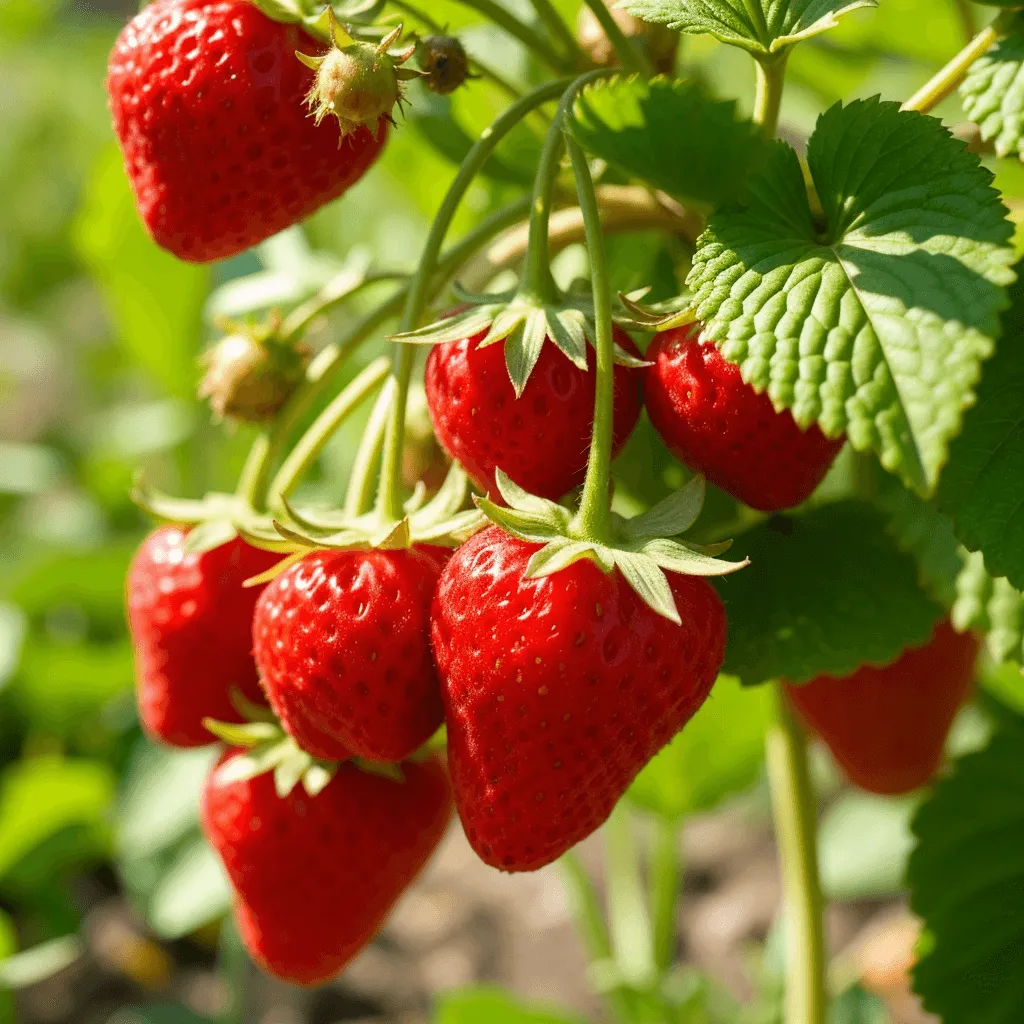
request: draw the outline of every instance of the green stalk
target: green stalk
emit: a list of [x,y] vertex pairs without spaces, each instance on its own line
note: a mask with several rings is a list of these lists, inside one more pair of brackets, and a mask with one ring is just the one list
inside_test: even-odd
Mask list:
[[614,399],[614,348],[611,295],[611,286],[595,189],[585,155],[573,138],[567,135],[566,140],[576,180],[591,268],[596,336],[596,391],[594,424],[587,471],[580,507],[575,519],[575,533],[584,538],[597,541],[607,540],[611,531],[610,463],[612,454]]
[[[464,159],[433,222],[417,271],[410,283],[399,332],[414,330],[427,304],[430,288],[437,269],[442,244],[463,197],[476,176],[498,144],[530,111],[560,96],[568,84],[562,80],[538,87],[503,113],[482,135]],[[396,383],[395,398],[385,442],[376,508],[383,518],[395,521],[401,518],[402,510],[399,483],[408,390],[415,355],[412,346],[399,344],[394,355],[393,377]]]
[[676,953],[676,921],[682,874],[678,843],[678,823],[674,820],[659,816],[656,820],[649,865],[649,882],[653,923],[654,949],[655,964],[660,974],[665,974],[674,962]]
[[776,136],[783,92],[788,50],[783,50],[781,53],[755,59],[756,83],[756,90],[753,117],[754,123],[760,126],[767,137],[771,139]]
[[636,847],[631,832],[631,822],[625,804],[620,801],[605,825],[608,919],[614,958],[622,977],[629,986],[637,990],[647,990],[657,978],[651,921],[645,899]]
[[586,5],[590,8],[615,50],[622,67],[628,71],[643,75],[650,75],[654,70],[645,54],[624,33],[614,18],[613,13],[603,0],[585,0]]
[[551,271],[548,241],[548,230],[554,199],[555,184],[559,173],[565,145],[561,105],[548,132],[539,161],[532,197],[527,251],[520,288],[521,293],[529,296],[541,304],[555,303],[557,299],[557,289]]
[[261,511],[265,503],[271,467],[272,430],[263,429],[250,448],[235,494],[251,508]]
[[378,387],[388,374],[389,360],[382,356],[368,366],[339,393],[323,411],[285,460],[270,486],[269,501],[271,507],[278,508],[289,498],[305,473],[317,459],[323,448],[344,421],[372,391]]
[[385,272],[370,274],[353,283],[351,272],[343,272],[334,280],[329,282],[312,298],[298,307],[286,318],[281,328],[281,340],[285,342],[298,340],[313,321],[327,313],[330,309],[357,296],[363,291],[377,284],[404,281],[408,275],[392,272]]
[[346,493],[345,511],[348,516],[357,517],[368,511],[372,505],[373,487],[373,472],[381,453],[390,413],[390,408],[394,398],[394,389],[390,381],[379,394],[361,439],[353,464]]
[[540,21],[551,36],[555,38],[564,49],[577,67],[585,67],[591,64],[587,56],[583,51],[575,36],[550,0],[531,0],[532,5]]
[[987,53],[1005,32],[1010,22],[1011,12],[1006,12],[995,19],[992,24],[981,31],[955,56],[908,100],[902,106],[903,110],[927,113],[953,93],[964,80],[972,64]]
[[530,26],[521,21],[504,8],[497,0],[455,0],[459,3],[476,11],[522,43],[550,68],[560,74],[574,70],[572,62],[557,52],[545,38]]
[[775,684],[777,718],[766,738],[766,755],[785,905],[788,949],[785,1024],[826,1024],[828,1009],[826,974],[827,964],[823,918],[824,902],[820,887],[817,858],[817,820],[814,794],[809,772],[806,736],[789,703],[781,684]]

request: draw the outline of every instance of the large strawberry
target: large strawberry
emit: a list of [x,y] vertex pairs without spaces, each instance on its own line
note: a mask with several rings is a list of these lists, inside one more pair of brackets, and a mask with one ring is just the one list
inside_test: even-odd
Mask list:
[[909,792],[926,784],[936,772],[952,722],[971,690],[980,643],[972,633],[958,634],[947,619],[939,624],[927,645],[906,650],[895,662],[883,667],[864,666],[843,679],[822,676],[806,685],[787,687],[788,696],[803,720],[823,739],[850,780],[861,789],[887,796]]
[[816,425],[802,431],[789,411],[777,412],[767,394],[759,394],[742,380],[740,368],[727,361],[712,342],[700,342],[700,325],[674,329],[657,336],[645,356],[652,364],[645,373],[644,396],[650,419],[676,457],[749,506],[766,511],[786,509],[805,502],[824,477],[842,447],[845,439],[828,439]]
[[652,611],[617,572],[607,575],[585,558],[547,577],[526,578],[527,563],[539,547],[490,527],[458,550],[443,572],[434,604],[432,633],[447,717],[449,762],[456,802],[470,844],[487,864],[509,871],[530,871],[551,862],[602,824],[644,764],[685,725],[707,697],[724,658],[726,618],[716,591],[703,578],[667,573],[682,626]]
[[334,119],[322,124],[310,117],[305,103],[317,77],[295,57],[297,50],[316,55],[324,49],[296,26],[273,21],[247,0],[154,0],[121,32],[110,58],[107,82],[113,121],[142,218],[156,242],[182,259],[201,263],[232,256],[304,218],[343,193],[363,175],[380,153],[387,133],[383,117],[370,130],[360,126],[339,141],[339,126]]
[[439,686],[430,650],[429,627],[431,605],[440,571],[449,553],[445,549],[419,546],[404,550],[314,551],[277,577],[261,596],[253,622],[254,651],[267,695],[286,729],[311,753],[323,757],[345,756],[345,752],[374,761],[400,761],[421,746],[441,725],[443,714]]
[[[205,834],[223,862],[235,894],[235,911],[241,937],[253,958],[272,974],[298,985],[316,985],[328,981],[371,941],[397,900],[426,863],[445,832],[451,811],[450,787],[442,764],[435,759],[403,766],[404,782],[362,772],[351,764],[339,765],[332,780],[314,797],[297,785],[286,798],[278,797],[272,775],[266,774],[242,781],[224,781],[216,769],[208,780],[201,799],[201,819]],[[229,765],[232,753],[221,762]]]
[[[483,331],[473,336],[435,346],[428,357],[425,382],[429,409],[437,437],[449,455],[459,462],[482,490],[495,492],[495,469],[502,469],[514,482],[533,494],[556,500],[581,483],[585,475],[592,429],[595,397],[594,349],[587,348],[588,372],[576,366],[548,338],[518,400],[506,366],[505,346],[500,343],[479,347],[487,332]],[[614,452],[618,452],[628,439],[640,416],[640,371],[623,366],[615,366]],[[633,356],[640,355],[626,332],[616,328],[615,342]]]
[[135,650],[138,702],[143,726],[153,738],[181,747],[203,746],[215,740],[202,724],[203,717],[232,722],[241,721],[229,697],[234,686],[250,701],[263,701],[252,653],[252,617],[261,589],[243,587],[243,582],[270,569],[281,556],[254,548],[238,538],[205,553],[188,552],[185,546],[186,530],[166,525],[149,536],[134,558],[127,579],[127,605],[131,634]]

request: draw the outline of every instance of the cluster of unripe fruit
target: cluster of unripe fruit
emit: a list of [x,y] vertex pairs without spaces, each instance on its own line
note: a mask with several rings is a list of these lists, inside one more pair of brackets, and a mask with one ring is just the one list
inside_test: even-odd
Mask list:
[[[166,525],[147,539],[131,567],[127,591],[143,724],[154,739],[185,747],[211,743],[210,723],[241,723],[248,707],[271,740],[293,745],[301,767],[284,794],[244,750],[230,750],[210,776],[203,797],[202,822],[233,883],[240,932],[253,955],[272,973],[307,985],[333,976],[364,946],[440,841],[455,804],[472,847],[489,864],[507,871],[533,870],[551,862],[601,825],[642,767],[685,725],[707,697],[724,660],[727,620],[716,590],[703,578],[667,573],[681,625],[654,613],[620,576],[583,559],[543,579],[528,578],[527,565],[537,546],[489,526],[455,551],[421,544],[402,550],[313,550],[262,586],[244,586],[280,559],[237,538],[203,554],[187,550],[187,529]],[[338,42],[321,54],[296,26],[275,22],[244,0],[156,0],[125,29],[112,56],[109,83],[115,123],[143,218],[156,240],[184,259],[207,261],[235,254],[340,195],[367,170],[381,151],[409,52],[392,58],[384,45]],[[645,367],[615,369],[614,447],[624,446],[645,404],[656,429],[679,459],[753,508],[774,512],[801,504],[820,483],[843,443],[776,411],[693,325],[663,333],[647,351]],[[556,501],[583,481],[594,414],[595,372],[575,366],[549,341],[519,398],[512,387],[500,344],[481,347],[479,334],[435,346],[427,362],[426,393],[437,438],[484,492],[493,492],[498,469],[530,493]],[[821,680],[792,691],[796,707],[831,746],[854,781],[876,791],[902,791],[924,784],[937,765],[946,731],[970,684],[976,647],[943,623],[929,645],[882,669],[867,667],[845,681]],[[442,91],[469,67],[448,43],[422,64]],[[430,740],[447,726],[447,757],[431,752]],[[628,334],[617,332],[619,347],[638,355]],[[298,779],[315,763],[317,783]]]

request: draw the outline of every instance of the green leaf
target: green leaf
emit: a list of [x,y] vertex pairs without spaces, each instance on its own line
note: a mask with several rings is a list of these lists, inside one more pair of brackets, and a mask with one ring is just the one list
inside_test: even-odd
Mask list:
[[77,935],[68,935],[33,947],[0,960],[0,988],[19,989],[36,985],[65,969],[81,957],[85,950],[84,944]]
[[829,899],[838,900],[868,899],[894,895],[903,888],[907,862],[913,843],[909,824],[919,802],[916,798],[888,799],[851,790],[828,809],[822,820],[818,835],[820,871],[823,889]]
[[968,556],[956,583],[957,595],[952,614],[954,624],[959,631],[974,627],[985,634],[987,651],[996,662],[1013,661],[1024,662],[1024,595],[1003,578],[994,578],[987,572],[984,558],[979,552]]
[[889,1024],[891,1018],[886,1003],[878,996],[858,986],[853,986],[835,998],[829,1008],[829,1024]]
[[835,27],[839,17],[859,8],[876,6],[876,0],[630,0],[622,5],[630,13],[647,21],[663,24],[680,31],[697,34],[710,34],[721,41],[744,48],[756,54],[767,54]]
[[914,971],[914,984],[926,1007],[948,1024],[1018,1024],[1024,1004],[1024,833],[1024,733],[1019,726],[1007,725],[995,733],[987,747],[958,760],[951,775],[941,780],[914,820],[913,829],[918,842],[909,862],[911,908],[923,919],[925,927],[921,958]]
[[757,780],[762,762],[764,734],[772,714],[772,696],[767,688],[742,688],[738,680],[728,676],[719,676],[708,699],[686,727],[641,771],[627,794],[633,803],[671,820],[678,820],[690,814],[711,810],[727,797],[747,789]]
[[813,215],[797,154],[783,143],[777,143],[765,174],[751,185],[751,201],[715,213],[699,243],[688,282],[704,330],[758,391],[766,391],[778,409],[789,408],[803,428],[817,421],[828,436],[847,434],[856,450],[876,450],[884,466],[924,494],[932,492],[980,375],[981,363],[992,354],[1013,273],[1012,229],[988,171],[936,119],[872,99],[834,106],[820,118],[807,152],[810,172],[824,212],[821,224]]
[[978,126],[983,140],[993,140],[997,155],[1001,157],[1016,155],[1024,160],[1024,18],[1017,21],[1012,31],[998,42],[988,53],[973,64],[960,90],[965,112],[970,121]]
[[943,610],[917,586],[917,567],[912,557],[899,549],[880,514],[863,503],[851,501],[825,506],[796,517],[777,517],[737,538],[731,554],[749,556],[751,564],[741,572],[716,584],[726,606],[730,628],[724,671],[739,676],[746,685],[781,678],[798,685],[822,674],[844,677],[865,663],[882,665],[893,661],[904,648],[926,642]]
[[202,837],[196,837],[183,848],[168,866],[153,892],[147,907],[147,922],[156,934],[162,938],[172,940],[178,939],[223,916],[230,907],[230,890],[219,860]]
[[550,1010],[527,1005],[520,1002],[513,996],[501,990],[483,987],[476,987],[448,993],[440,998],[434,1018],[434,1024],[582,1024],[581,1019],[557,1010]]
[[769,150],[763,134],[749,122],[738,118],[734,102],[712,99],[693,81],[620,77],[593,83],[577,97],[570,123],[572,134],[584,148],[619,168],[683,200],[693,208],[708,210],[742,195],[753,173],[760,167]]
[[1019,281],[1012,291],[1012,306],[1004,317],[1004,334],[978,388],[976,405],[965,414],[962,434],[951,444],[949,463],[941,477],[938,495],[941,506],[953,519],[957,535],[970,551],[983,551],[988,570],[996,576],[1005,576],[1016,588],[1024,588],[1024,281]]

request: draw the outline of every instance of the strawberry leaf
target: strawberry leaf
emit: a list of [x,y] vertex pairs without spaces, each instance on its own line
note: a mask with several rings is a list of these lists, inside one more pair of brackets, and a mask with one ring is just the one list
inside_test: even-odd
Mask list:
[[939,503],[953,519],[957,535],[970,551],[983,551],[987,568],[996,576],[1006,576],[1015,587],[1024,588],[1024,281],[1019,281],[1012,291],[1013,305],[1004,317],[1004,335],[978,389],[977,404],[965,414],[962,434],[950,446],[950,460],[939,482]]
[[[747,121],[738,119],[734,103],[712,99],[694,82],[620,77],[597,82],[585,88],[577,98],[569,124],[572,134],[584,148],[619,168],[684,201],[691,208],[705,212],[743,194],[751,175],[760,167],[769,149],[762,133]],[[695,138],[702,140],[699,146],[692,144]]]
[[872,99],[834,106],[820,118],[808,150],[809,169],[824,212],[820,219],[812,213],[797,153],[777,142],[765,174],[752,184],[750,201],[715,213],[699,243],[688,282],[704,330],[758,391],[767,392],[778,409],[789,408],[801,427],[817,422],[828,436],[848,435],[855,449],[877,451],[884,466],[924,495],[934,490],[951,439],[959,432],[962,410],[972,403],[983,360],[992,355],[1013,274],[1012,229],[988,171],[936,119]]
[[621,5],[631,14],[648,21],[667,25],[673,29],[695,34],[710,34],[721,41],[744,48],[755,54],[767,54],[835,27],[839,17],[856,9],[876,6],[876,0],[629,0]]
[[1024,160],[1024,17],[1019,17],[1008,35],[999,41],[989,52],[972,65],[960,91],[966,116],[979,128],[983,141],[993,140],[997,155],[1003,157],[1015,155]]
[[967,555],[963,568],[956,581],[956,599],[952,613],[953,623],[958,630],[977,629],[985,634],[987,652],[996,662],[1015,661],[1024,664],[1024,594],[1017,590],[1004,578],[993,578],[986,569],[984,557],[979,553]]
[[843,677],[865,664],[884,665],[894,660],[904,648],[925,643],[944,610],[918,586],[918,569],[912,557],[901,551],[887,530],[884,518],[867,504],[849,501],[815,509],[801,516],[776,517],[736,539],[732,553],[750,557],[750,567],[717,585],[726,607],[730,628],[724,671],[739,676],[747,686],[781,678],[798,685],[824,673]]
[[940,781],[912,822],[917,845],[909,861],[910,906],[925,922],[920,959],[913,972],[915,990],[922,996],[926,1009],[941,1017],[945,1024],[1017,1024],[1024,1004],[1024,810],[1024,761],[1021,757],[1024,730],[1016,721],[1002,725],[985,748],[959,759],[951,775]]

